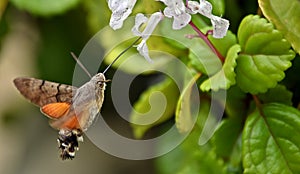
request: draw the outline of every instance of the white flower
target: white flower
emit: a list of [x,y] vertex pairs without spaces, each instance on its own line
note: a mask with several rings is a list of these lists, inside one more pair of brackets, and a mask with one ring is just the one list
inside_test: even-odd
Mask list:
[[188,6],[191,11],[192,14],[200,13],[202,15],[208,18],[210,18],[212,15],[212,5],[208,2],[204,0],[200,0],[200,5],[198,2],[194,1],[188,1]]
[[112,12],[110,20],[110,26],[115,30],[121,28],[125,19],[132,13],[132,10],[136,2],[136,0],[108,0],[108,5],[110,9]]
[[138,52],[149,62],[153,62],[152,61],[151,57],[150,59],[148,47],[146,43],[146,41],[144,38],[139,45],[137,47]]
[[229,21],[220,17],[216,16],[212,16],[211,21],[211,22],[213,26],[213,37],[216,38],[224,38],[222,37],[226,36],[227,31],[229,27]]
[[186,10],[185,6],[182,0],[159,0],[162,2],[167,6],[164,10],[164,15],[169,18],[171,18],[173,17],[174,19],[172,27],[173,29],[178,30],[184,27],[190,22],[191,18],[190,14],[187,13]]
[[[151,34],[154,30],[158,23],[162,20],[163,16],[161,12],[157,12],[153,14],[152,14],[149,19],[142,14],[137,14],[135,20],[135,24],[133,28],[132,27],[132,31],[134,35],[142,37],[142,41],[141,42],[137,47],[137,49],[139,52],[147,61],[152,62],[151,57],[150,59],[148,48],[146,44],[147,39],[149,38]],[[145,24],[146,22],[147,24],[143,31],[140,31],[140,28],[142,24]]]
[[222,38],[227,35],[226,34],[229,26],[229,21],[220,17],[216,16],[212,14],[212,5],[208,2],[205,0],[200,0],[200,3],[199,3],[195,1],[188,1],[188,5],[190,13],[194,14],[199,13],[204,16],[210,19],[213,27],[213,37],[216,38]]
[[135,18],[135,24],[132,29],[133,34],[138,36],[142,36],[142,32],[140,31],[139,30],[141,25],[147,22],[148,20],[148,18],[142,14],[140,13],[138,13]]

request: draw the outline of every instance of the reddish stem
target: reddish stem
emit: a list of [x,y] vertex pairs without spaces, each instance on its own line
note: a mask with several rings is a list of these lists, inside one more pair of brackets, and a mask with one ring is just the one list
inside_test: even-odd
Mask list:
[[253,98],[256,106],[259,111],[261,116],[265,116],[264,115],[262,108],[262,104],[257,95],[252,95]]
[[189,24],[197,33],[199,37],[203,39],[204,41],[210,48],[218,57],[223,63],[225,59],[214,46],[210,41],[207,36],[208,34],[207,35],[201,32],[195,24],[191,21],[190,20]]
[[261,103],[259,99],[256,95],[252,95],[253,98],[257,107],[260,108],[261,107]]

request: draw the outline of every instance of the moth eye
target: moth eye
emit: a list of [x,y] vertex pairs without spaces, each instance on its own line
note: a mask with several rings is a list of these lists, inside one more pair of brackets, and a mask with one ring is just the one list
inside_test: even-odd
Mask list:
[[102,81],[98,81],[97,84],[97,86],[98,84],[100,88],[103,88],[104,87],[104,83]]

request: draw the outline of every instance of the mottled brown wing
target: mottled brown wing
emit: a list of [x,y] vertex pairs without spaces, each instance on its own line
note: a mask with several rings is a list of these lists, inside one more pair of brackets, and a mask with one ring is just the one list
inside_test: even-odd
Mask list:
[[77,89],[76,87],[68,85],[53,82],[32,78],[27,78],[22,77],[14,79],[14,83],[17,88],[24,97],[28,99],[33,103],[41,107],[47,104],[61,102],[72,103],[72,97],[75,93]]

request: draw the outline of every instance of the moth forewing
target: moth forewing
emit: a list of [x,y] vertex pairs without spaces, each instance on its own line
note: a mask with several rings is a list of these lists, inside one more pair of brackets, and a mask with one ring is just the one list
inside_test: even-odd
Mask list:
[[40,107],[50,103],[64,102],[71,103],[73,94],[76,92],[77,88],[73,86],[58,83],[32,78],[22,77],[21,77],[14,79],[14,83],[16,87],[19,91],[24,97]]

